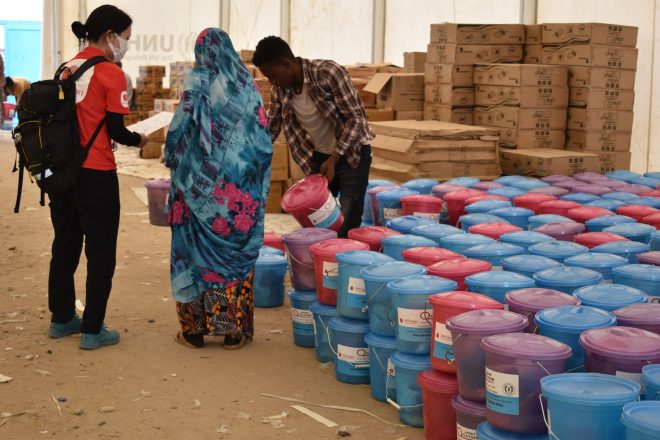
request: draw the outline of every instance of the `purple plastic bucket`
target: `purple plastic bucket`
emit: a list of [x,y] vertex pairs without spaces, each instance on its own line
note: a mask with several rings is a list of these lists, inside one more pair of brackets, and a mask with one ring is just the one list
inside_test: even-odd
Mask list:
[[291,278],[291,283],[294,290],[305,291],[312,291],[316,290],[316,282],[313,257],[310,251],[310,246],[321,241],[337,238],[337,232],[328,229],[311,227],[297,230],[283,236],[283,241],[286,247],[290,270]]
[[467,187],[461,185],[444,183],[446,184],[439,184],[432,187],[432,195],[444,200],[444,196],[449,193],[455,191],[460,190],[467,189]]
[[572,192],[578,192],[595,195],[601,195],[612,191],[610,187],[602,185],[596,184],[579,184],[572,188]]
[[618,325],[637,328],[652,332],[660,335],[660,303],[642,303],[628,306],[617,310],[613,312],[617,319]]
[[491,181],[482,181],[474,183],[470,188],[486,191],[490,189],[499,188],[503,187],[504,185],[503,184]]
[[463,398],[483,403],[486,399],[485,378],[485,355],[480,344],[484,337],[502,333],[521,332],[528,326],[528,318],[519,314],[502,310],[474,310],[447,319],[446,326],[451,331],[459,386],[459,393]]
[[546,183],[548,183],[552,185],[557,182],[564,181],[574,181],[575,179],[569,176],[563,175],[549,175],[551,176],[547,176],[540,178],[540,180]]
[[144,183],[147,190],[149,217],[150,224],[157,226],[169,226],[168,214],[165,209],[170,190],[170,179],[157,179],[155,180],[148,180]]
[[534,229],[535,232],[540,232],[550,236],[558,240],[574,242],[576,235],[583,232],[586,228],[584,224],[573,222],[554,222],[552,223],[547,223]]
[[598,181],[603,179],[604,176],[602,174],[591,172],[581,172],[583,173],[578,173],[572,176],[575,179],[584,182],[590,183]]
[[637,195],[650,191],[650,188],[644,185],[634,184],[626,184],[621,186],[615,189],[617,190],[615,191],[626,192]]
[[526,434],[544,432],[546,427],[539,397],[541,393],[540,381],[543,377],[564,372],[566,360],[571,356],[571,348],[567,345],[545,336],[523,333],[510,333],[486,337],[480,342],[486,356],[487,421],[494,426],[503,430]]
[[465,399],[456,393],[452,398],[452,406],[456,412],[456,440],[476,439],[477,432],[476,431],[479,424],[486,421],[486,405],[482,402],[476,402]]
[[647,264],[656,266],[660,266],[660,251],[651,251],[638,254],[637,257],[639,264]]
[[540,187],[532,189],[528,192],[533,193],[541,193],[551,195],[556,197],[560,197],[569,193],[570,191],[566,189],[555,186],[547,186],[545,187]]
[[508,305],[510,311],[523,315],[528,317],[529,324],[525,331],[527,333],[537,333],[537,328],[535,321],[535,316],[537,312],[549,308],[561,306],[575,306],[580,305],[580,301],[573,296],[557,290],[542,288],[527,288],[523,289],[509,291],[505,296],[505,301]]

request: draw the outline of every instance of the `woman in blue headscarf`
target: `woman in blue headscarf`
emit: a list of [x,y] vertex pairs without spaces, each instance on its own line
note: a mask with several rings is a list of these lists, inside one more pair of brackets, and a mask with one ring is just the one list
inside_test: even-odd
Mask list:
[[272,150],[265,109],[259,92],[253,79],[240,61],[227,34],[218,28],[207,28],[199,34],[195,47],[196,65],[185,79],[183,95],[168,131],[165,149],[166,164],[171,170],[171,185],[169,201],[169,213],[172,232],[171,253],[171,283],[182,331],[177,334],[177,341],[191,347],[203,348],[205,335],[224,336],[224,347],[230,349],[240,348],[253,338],[253,272],[259,249],[263,243],[264,211],[269,185]]

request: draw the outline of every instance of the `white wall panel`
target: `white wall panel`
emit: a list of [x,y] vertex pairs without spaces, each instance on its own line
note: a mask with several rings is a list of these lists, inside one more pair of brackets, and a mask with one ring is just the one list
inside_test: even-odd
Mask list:
[[280,22],[281,0],[234,0],[230,2],[229,34],[236,50],[247,49],[254,49],[256,45],[262,38],[272,35],[280,36]]

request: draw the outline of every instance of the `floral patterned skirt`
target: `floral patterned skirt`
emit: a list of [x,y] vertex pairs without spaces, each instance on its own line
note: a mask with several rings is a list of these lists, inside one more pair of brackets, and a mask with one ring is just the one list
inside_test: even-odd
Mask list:
[[254,272],[251,272],[248,276],[238,282],[228,283],[223,288],[208,288],[197,300],[187,303],[176,302],[176,308],[182,331],[187,334],[200,334],[214,336],[230,335],[236,337],[241,336],[252,339],[254,328],[254,305],[253,284]]

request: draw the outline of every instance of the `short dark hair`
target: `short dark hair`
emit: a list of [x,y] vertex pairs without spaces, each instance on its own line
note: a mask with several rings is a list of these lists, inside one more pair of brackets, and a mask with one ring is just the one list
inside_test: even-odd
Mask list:
[[133,22],[130,16],[120,9],[112,5],[102,5],[95,9],[89,16],[84,24],[78,21],[73,22],[71,26],[73,32],[79,40],[87,40],[95,42],[106,32],[110,30],[118,34],[124,31],[131,26]]
[[8,88],[13,87],[15,84],[13,80],[10,76],[6,76],[5,79],[5,87]]
[[288,59],[291,60],[295,60],[295,57],[288,43],[281,38],[276,36],[269,36],[264,38],[257,44],[255,52],[253,56],[253,63],[258,67]]

